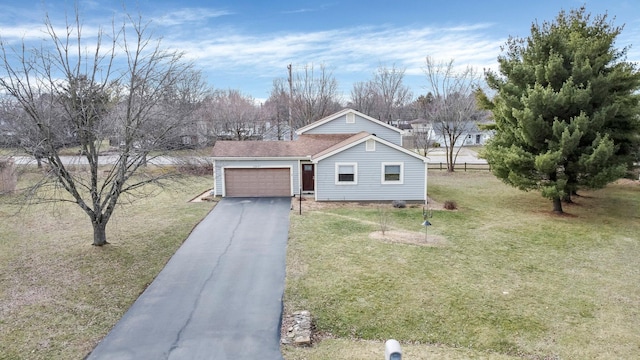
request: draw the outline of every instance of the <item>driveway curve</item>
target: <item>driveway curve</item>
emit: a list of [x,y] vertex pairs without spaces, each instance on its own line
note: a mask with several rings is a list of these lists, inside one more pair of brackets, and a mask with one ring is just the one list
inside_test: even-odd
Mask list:
[[286,246],[289,226],[290,198],[225,198],[219,202],[209,215],[197,226],[155,279],[111,331],[94,349],[87,359],[248,359],[282,360],[279,344],[285,273]]

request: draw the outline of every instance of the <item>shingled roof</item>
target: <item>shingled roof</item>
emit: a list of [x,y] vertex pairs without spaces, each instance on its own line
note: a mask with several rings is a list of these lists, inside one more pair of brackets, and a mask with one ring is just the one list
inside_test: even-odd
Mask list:
[[284,157],[310,157],[333,147],[339,144],[360,139],[363,134],[368,134],[363,132],[358,134],[318,134],[300,135],[295,141],[217,141],[214,146],[212,156],[218,158],[261,158]]

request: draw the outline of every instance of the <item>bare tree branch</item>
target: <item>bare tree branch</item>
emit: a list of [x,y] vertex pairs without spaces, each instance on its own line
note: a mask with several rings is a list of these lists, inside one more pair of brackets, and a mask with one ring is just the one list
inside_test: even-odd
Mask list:
[[325,117],[339,110],[341,106],[339,105],[337,89],[338,84],[331,71],[323,64],[319,66],[319,71],[312,65],[305,66],[303,71],[296,73],[293,80],[293,97],[292,106],[293,118],[292,127],[298,128]]
[[[182,60],[183,53],[163,49],[141,17],[127,16],[123,24],[118,26],[113,21],[109,34],[101,27],[93,40],[83,34],[81,16],[76,6],[73,20],[67,19],[63,31],[59,31],[47,14],[44,23],[48,39],[38,47],[28,49],[24,42],[18,52],[4,42],[0,44],[2,56],[0,67],[6,75],[0,77],[0,89],[6,94],[22,146],[39,159],[43,159],[49,169],[47,175],[25,194],[40,202],[59,201],[73,201],[88,215],[94,230],[94,245],[106,245],[106,226],[123,194],[136,192],[150,184],[160,184],[178,173],[145,171],[150,153],[158,154],[170,148],[185,130],[193,126],[193,113],[206,90],[198,71]],[[88,171],[79,171],[65,162],[60,155],[59,148],[70,144],[79,146]],[[116,141],[116,162],[105,164],[100,154],[104,141]],[[48,187],[64,190],[65,196],[55,191],[43,191]]]
[[447,169],[451,172],[455,170],[455,163],[460,150],[464,145],[464,137],[468,135],[479,120],[484,116],[485,112],[477,108],[475,100],[475,91],[479,87],[480,75],[475,69],[468,67],[461,70],[456,69],[453,60],[446,62],[437,62],[431,57],[426,57],[426,63],[425,72],[429,86],[428,90],[433,96],[428,111],[428,119],[431,123],[437,136],[441,136],[446,152]]
[[413,95],[408,86],[403,84],[405,69],[396,68],[394,64],[391,68],[381,65],[377,69],[372,80],[355,83],[351,92],[351,106],[368,115],[390,124],[402,118],[402,114],[406,107],[410,102]]

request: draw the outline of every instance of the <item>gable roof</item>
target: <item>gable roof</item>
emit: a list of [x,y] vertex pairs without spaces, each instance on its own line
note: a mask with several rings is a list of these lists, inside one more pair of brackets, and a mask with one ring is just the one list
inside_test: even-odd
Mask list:
[[293,141],[217,141],[213,148],[212,156],[216,158],[281,158],[285,157],[302,158],[308,158],[315,154],[320,152],[337,144],[354,135],[352,134],[318,134],[312,135],[300,135],[297,140]]
[[369,133],[363,131],[357,134],[353,135],[346,139],[324,150],[313,155],[313,159],[317,158],[322,157],[326,154],[342,151],[341,149],[345,148],[349,148],[351,144],[357,145],[359,143],[358,141],[369,136]]
[[384,127],[388,128],[401,134],[404,132],[402,130],[394,126],[385,123],[381,121],[350,108],[346,108],[338,112],[316,121],[303,127],[296,130],[295,134],[301,135],[305,132],[320,126],[343,116],[349,113],[352,113],[360,117]]
[[371,139],[394,149],[398,151],[421,160],[426,163],[429,159],[415,152],[406,149],[393,143],[371,134],[365,132],[361,132],[317,154],[312,157],[312,162],[318,162],[367,141]]
[[300,135],[297,140],[291,141],[217,141],[213,148],[212,157],[219,159],[268,159],[287,158],[310,159],[316,162],[323,160],[371,139],[403,153],[427,162],[427,158],[367,132],[362,132],[355,134],[314,134]]

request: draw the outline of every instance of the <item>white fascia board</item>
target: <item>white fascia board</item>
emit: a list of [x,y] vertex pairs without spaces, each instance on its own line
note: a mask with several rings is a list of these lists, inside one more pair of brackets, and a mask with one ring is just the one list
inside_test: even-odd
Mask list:
[[353,110],[354,113],[359,116],[373,122],[390,129],[397,132],[401,135],[403,134],[403,130],[400,129],[394,126],[388,124],[378,119],[376,119],[365,114],[359,112],[355,110]]
[[368,136],[348,144],[329,153],[323,155],[317,158],[312,160],[312,162],[316,163],[329,157],[346,150],[357,145],[367,141],[367,140],[372,139],[380,143],[388,146],[406,154],[412,156],[421,160],[425,163],[427,163],[428,159],[412,151],[406,149],[402,147],[378,137],[374,135],[370,135]]
[[264,161],[285,160],[293,160],[297,161],[302,160],[310,160],[310,156],[303,157],[213,157],[214,161],[216,160],[225,161]]
[[400,129],[379,120],[357,111],[349,108],[347,108],[317,121],[307,125],[295,131],[296,135],[300,135],[307,131],[317,127],[334,120],[348,113],[353,113],[358,116],[382,126],[390,129],[397,132],[402,135],[403,131]]
[[317,127],[331,121],[344,115],[349,112],[355,110],[349,109],[343,109],[343,110],[328,116],[324,118],[307,125],[300,128],[295,131],[296,135],[300,135],[307,131]]

